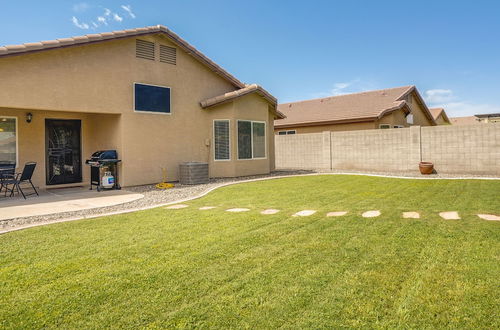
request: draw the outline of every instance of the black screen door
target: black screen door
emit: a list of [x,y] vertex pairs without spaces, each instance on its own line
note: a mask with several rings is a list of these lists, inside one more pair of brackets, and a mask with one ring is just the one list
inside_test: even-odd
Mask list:
[[50,185],[74,183],[82,182],[81,155],[81,120],[65,120],[45,119],[46,133],[46,184]]

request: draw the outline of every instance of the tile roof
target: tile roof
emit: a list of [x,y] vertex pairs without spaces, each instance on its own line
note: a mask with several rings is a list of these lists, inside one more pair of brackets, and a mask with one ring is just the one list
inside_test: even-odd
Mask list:
[[[276,127],[281,127],[294,125],[296,126],[305,125],[365,121],[375,120],[392,111],[403,108],[408,107],[404,98],[414,90],[419,98],[421,98],[414,85],[394,88],[363,92],[296,102],[280,104],[277,108],[288,118],[274,122]],[[433,121],[431,113],[429,113],[430,120]],[[424,103],[425,110],[427,108]]]
[[277,99],[264,89],[260,86],[256,84],[250,84],[252,85],[247,85],[243,88],[214,97],[201,101],[200,104],[202,108],[208,108],[217,105],[222,104],[251,93],[256,93],[268,101],[274,107],[276,112],[275,114],[277,118],[281,119],[286,117],[280,112],[276,109],[277,105]]
[[445,122],[450,123],[451,123],[450,120],[445,111],[444,108],[430,108],[429,110],[431,113],[435,121],[440,116],[442,116],[442,118]]
[[456,117],[450,118],[450,121],[452,125],[470,125],[479,124],[480,122],[478,121],[476,116],[467,116],[463,117]]
[[181,48],[211,69],[213,71],[233,84],[236,88],[244,88],[245,84],[226,71],[187,42],[176,34],[164,26],[160,25],[109,32],[79,36],[68,38],[15,45],[0,46],[0,57],[12,56],[54,49],[74,46],[130,37],[144,35],[159,33],[167,37]]
[[441,114],[444,110],[444,108],[431,108],[429,109],[431,113],[435,120],[436,119],[441,115]]

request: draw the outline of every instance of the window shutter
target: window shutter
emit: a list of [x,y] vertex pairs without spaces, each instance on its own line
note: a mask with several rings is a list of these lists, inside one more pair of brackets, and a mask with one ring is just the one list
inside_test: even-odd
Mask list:
[[220,120],[218,121],[214,121],[214,138],[215,156],[215,160],[229,160],[230,158],[229,125],[229,121],[225,120]]
[[166,63],[169,64],[176,65],[176,48],[171,47],[163,45],[160,45],[160,62]]
[[150,60],[155,60],[155,44],[152,42],[147,41],[138,39],[136,39],[136,57],[139,58]]

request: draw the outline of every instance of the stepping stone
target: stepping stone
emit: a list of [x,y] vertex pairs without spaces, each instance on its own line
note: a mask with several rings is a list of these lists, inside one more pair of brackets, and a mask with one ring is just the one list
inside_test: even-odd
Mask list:
[[418,219],[420,218],[420,214],[417,212],[403,212],[403,218],[411,218]]
[[495,215],[491,214],[477,214],[477,216],[481,218],[481,219],[493,221],[500,221],[500,216]]
[[349,212],[346,211],[341,211],[337,212],[330,212],[325,215],[328,217],[334,217],[343,216]]
[[216,208],[217,207],[211,206],[203,206],[205,207],[200,207],[199,210],[208,210]]
[[261,214],[266,215],[270,215],[278,213],[281,210],[273,209],[268,209],[261,211]]
[[243,212],[250,211],[250,209],[246,208],[233,208],[225,210],[228,212],[235,212],[233,213],[239,212]]
[[314,210],[303,210],[298,212],[293,215],[294,217],[301,216],[301,217],[308,216],[312,215],[318,211]]
[[455,211],[449,211],[447,212],[440,212],[439,214],[443,219],[448,220],[457,220],[461,219],[457,212]]
[[362,217],[367,218],[377,217],[381,215],[381,212],[378,210],[370,210],[372,211],[367,211],[362,214]]
[[187,208],[188,206],[189,205],[182,204],[179,204],[175,205],[167,206],[166,209],[178,209]]

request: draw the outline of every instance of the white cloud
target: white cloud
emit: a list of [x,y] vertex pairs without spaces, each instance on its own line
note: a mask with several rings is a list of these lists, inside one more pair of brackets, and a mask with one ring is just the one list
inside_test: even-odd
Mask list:
[[103,25],[108,25],[106,18],[102,16],[98,16],[100,17],[97,17],[97,21],[100,23],[105,24]]
[[106,16],[110,16],[111,14],[111,10],[107,9],[109,8],[104,8],[104,15]]
[[441,103],[450,102],[456,99],[454,95],[452,90],[448,89],[433,89],[425,91],[425,97],[426,102],[431,103]]
[[113,13],[113,19],[118,22],[124,21],[123,20],[123,18],[117,14],[115,13]]
[[462,100],[454,94],[453,90],[447,89],[433,89],[425,91],[424,99],[430,108],[439,107],[444,108],[449,117],[469,116],[477,114],[500,112],[500,106],[487,104],[477,104]]
[[124,10],[129,14],[131,18],[135,19],[136,17],[136,15],[132,12],[131,7],[130,5],[121,5],[121,8]]
[[361,81],[361,79],[355,79],[350,81],[344,82],[340,82],[334,83],[332,88],[325,92],[313,93],[310,97],[316,98],[320,98],[332,96],[336,96],[366,91],[376,89],[376,85],[366,82]]
[[89,4],[85,2],[81,2],[73,5],[73,11],[79,13],[84,12],[90,8],[90,6]]
[[94,29],[98,27],[98,23],[97,25],[96,23],[92,21],[91,24],[92,25]]
[[73,24],[77,27],[81,29],[85,29],[83,30],[89,29],[89,25],[85,23],[81,22],[79,22],[77,18],[74,16],[73,15],[72,20]]

